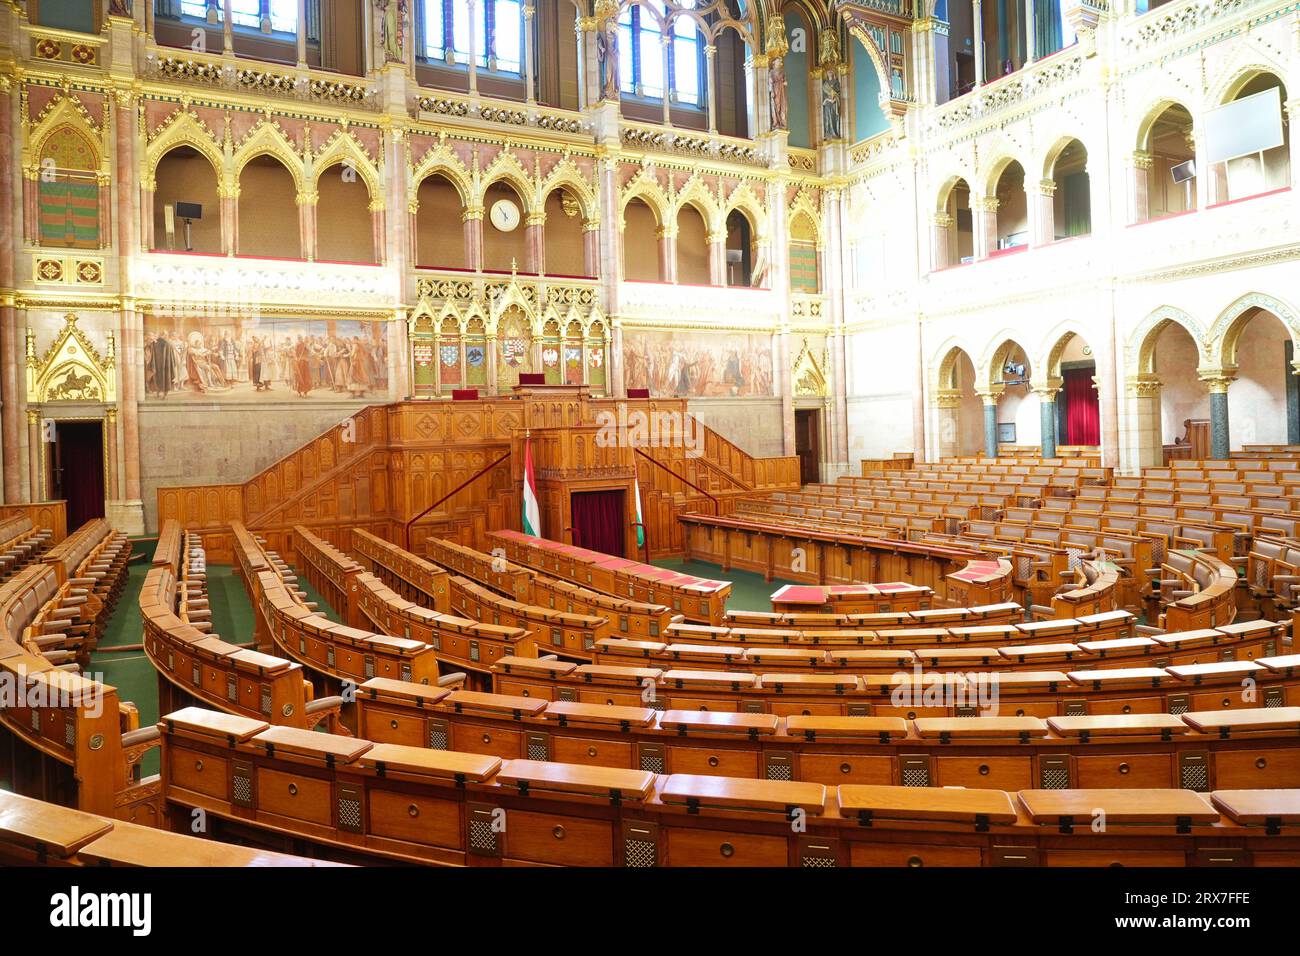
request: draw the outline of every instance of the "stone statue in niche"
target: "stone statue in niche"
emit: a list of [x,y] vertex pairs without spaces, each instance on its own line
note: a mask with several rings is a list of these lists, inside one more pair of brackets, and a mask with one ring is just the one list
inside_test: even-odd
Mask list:
[[616,7],[602,22],[601,27],[596,36],[598,60],[602,83],[601,99],[613,101],[619,99],[620,89],[619,66],[619,32]]
[[824,71],[821,88],[822,98],[822,119],[823,139],[828,140],[841,139],[841,88],[838,70],[832,67]]
[[109,0],[108,11],[110,16],[128,18],[132,17],[131,0]]
[[787,86],[783,57],[776,57],[771,60],[770,73],[770,125],[773,130],[782,130],[787,129]]
[[404,37],[408,0],[375,0],[380,19],[382,43],[386,62],[404,62]]

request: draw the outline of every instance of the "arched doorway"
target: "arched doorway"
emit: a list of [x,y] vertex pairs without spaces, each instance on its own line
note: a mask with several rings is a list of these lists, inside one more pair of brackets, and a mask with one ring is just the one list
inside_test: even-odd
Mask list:
[[975,389],[976,372],[974,362],[963,348],[955,346],[947,351],[940,363],[932,399],[935,415],[934,433],[937,455],[941,459],[979,454],[983,443],[983,419],[982,402]]

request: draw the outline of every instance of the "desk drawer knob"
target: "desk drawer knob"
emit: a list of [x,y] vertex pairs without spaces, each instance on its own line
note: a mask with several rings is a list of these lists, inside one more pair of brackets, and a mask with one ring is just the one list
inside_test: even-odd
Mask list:
[[394,719],[390,721],[390,727],[395,730],[398,729],[399,724],[398,720]]
[[290,783],[288,786],[288,791],[291,796],[296,796],[298,792],[298,789],[295,783]]
[[1255,766],[1259,769],[1265,769],[1267,765],[1267,759],[1263,757],[1259,757],[1255,762]]
[[201,772],[204,768],[203,761],[200,759],[195,761],[195,771]]
[[720,845],[720,853],[725,859],[734,856],[735,850],[734,846],[730,842],[725,842]]
[[850,763],[845,762],[841,764],[839,768],[841,773],[846,775],[851,773],[852,767]]
[[709,766],[715,768],[719,765],[719,759],[716,755],[711,755],[707,761]]
[[491,741],[491,737],[488,733],[483,733],[481,739],[484,744],[489,744]]
[[565,829],[562,825],[556,825],[553,829],[552,833],[554,838],[558,840],[563,840],[566,834]]
[[588,756],[593,758],[597,756],[597,748],[593,746],[590,746],[587,751]]
[[1127,762],[1118,764],[1118,772],[1122,775],[1127,775],[1130,771],[1130,766]]
[[418,817],[420,812],[418,806],[414,804],[410,804],[407,811],[409,816],[413,818]]
[[918,868],[923,866],[923,859],[919,856],[910,856],[907,861],[907,866],[914,868]]

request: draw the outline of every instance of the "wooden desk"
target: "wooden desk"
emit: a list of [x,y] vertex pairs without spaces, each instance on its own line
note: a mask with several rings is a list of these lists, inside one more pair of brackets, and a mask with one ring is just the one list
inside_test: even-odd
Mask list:
[[625,800],[643,802],[650,796],[658,779],[655,774],[645,771],[526,760],[508,760],[496,775],[496,781],[504,786],[515,786],[524,794],[532,790],[545,790],[584,795],[606,797],[615,802]]
[[30,851],[36,864],[44,864],[49,856],[67,860],[85,845],[113,829],[114,824],[102,817],[0,790],[0,842]]
[[1177,825],[1181,830],[1195,824],[1217,823],[1220,815],[1201,795],[1189,790],[1097,789],[1093,790],[1023,790],[1017,795],[1035,824],[1057,824],[1066,832],[1076,824],[1086,828],[1099,810],[1104,812],[1107,824],[1124,824],[1160,826]]
[[345,865],[301,858],[278,853],[196,838],[166,831],[119,822],[107,833],[80,849],[76,856],[87,864],[140,867],[165,865],[171,867],[308,867]]
[[820,784],[780,781],[757,780],[684,774],[673,774],[667,778],[660,791],[660,797],[663,803],[685,805],[689,810],[705,806],[770,812],[777,811],[789,814],[792,809],[800,808],[810,815],[820,816],[824,810],[826,798],[826,787]]
[[846,815],[857,815],[860,822],[869,823],[876,819],[953,821],[973,823],[980,830],[991,824],[1014,824],[1019,817],[1009,795],[1003,791],[953,788],[841,785],[837,788],[840,811]]

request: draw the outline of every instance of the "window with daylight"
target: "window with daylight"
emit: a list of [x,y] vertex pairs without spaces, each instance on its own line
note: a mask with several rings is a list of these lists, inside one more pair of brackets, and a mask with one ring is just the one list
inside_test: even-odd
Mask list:
[[[619,46],[622,92],[649,99],[662,99],[665,92],[664,44],[661,23],[646,7],[651,7],[664,18],[667,10],[662,0],[649,0],[644,4],[631,5],[621,13]],[[679,16],[670,27],[667,70],[669,96],[674,103],[697,107],[703,103],[703,81],[705,72],[702,61],[704,44],[696,22],[689,17]],[[680,5],[686,8],[694,7],[694,0],[688,0]]]
[[460,64],[469,62],[471,30],[477,68],[501,73],[521,74],[523,61],[523,17],[521,0],[478,0],[474,12],[474,21],[471,25],[468,0],[422,0],[417,8],[417,49],[424,60]]
[[[233,26],[266,32],[296,34],[298,26],[298,0],[231,0],[231,21]],[[215,12],[214,22],[220,22],[223,15],[224,3],[214,5],[207,0],[180,0],[180,12],[184,17],[208,21],[209,9],[213,8]]]

